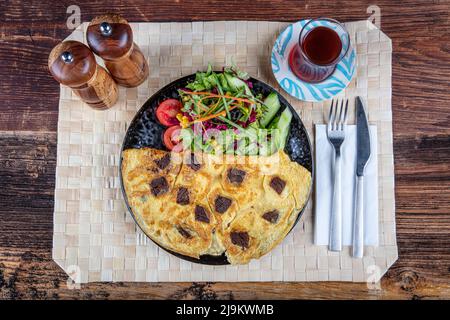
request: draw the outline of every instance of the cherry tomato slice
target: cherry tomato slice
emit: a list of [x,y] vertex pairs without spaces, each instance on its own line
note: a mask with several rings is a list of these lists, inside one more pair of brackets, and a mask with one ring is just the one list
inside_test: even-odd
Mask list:
[[156,110],[156,116],[160,123],[166,126],[170,126],[177,125],[179,124],[179,120],[176,118],[177,114],[181,112],[182,105],[180,101],[176,99],[167,99],[160,103]]
[[166,129],[163,135],[163,140],[164,144],[169,150],[173,150],[177,152],[178,152],[182,151],[183,147],[182,142],[179,138],[180,133],[182,128],[178,125],[174,126],[172,126]]

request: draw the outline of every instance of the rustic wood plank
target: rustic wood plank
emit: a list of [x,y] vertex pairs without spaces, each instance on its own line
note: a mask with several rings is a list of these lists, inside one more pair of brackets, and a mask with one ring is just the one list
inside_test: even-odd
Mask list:
[[56,152],[56,133],[44,133],[36,134],[32,132],[13,133],[3,132],[0,136],[0,191],[0,230],[0,242],[1,246],[28,248],[51,248],[52,244],[53,198],[55,182]]
[[[393,41],[393,89],[394,145],[396,178],[397,238],[399,246],[399,259],[383,278],[380,290],[369,290],[365,284],[319,283],[251,283],[236,284],[220,283],[210,284],[172,283],[154,284],[142,283],[90,284],[82,286],[82,290],[68,290],[65,285],[67,276],[51,259],[54,176],[56,156],[56,133],[59,87],[47,72],[46,61],[50,49],[70,33],[65,26],[66,4],[47,0],[33,2],[25,7],[21,1],[14,0],[0,3],[0,77],[0,95],[1,101],[0,128],[0,298],[79,298],[86,299],[119,298],[246,299],[259,298],[398,298],[403,299],[424,298],[450,298],[450,286],[448,276],[450,272],[450,169],[450,126],[448,81],[450,73],[448,34],[450,30],[449,17],[450,1],[434,1],[424,5],[417,1],[410,0],[399,2],[384,0],[376,2],[381,9],[382,29]],[[318,16],[331,16],[343,21],[366,19],[369,1],[341,1],[333,3],[324,0],[304,1],[268,1],[249,2],[235,1],[168,1],[164,0],[127,2],[112,0],[107,6],[96,2],[79,1],[83,22],[112,8],[130,21],[248,20],[272,20],[293,21],[303,17]]]
[[[450,77],[450,65],[448,61],[449,45],[445,38],[449,31],[448,15],[450,7],[447,1],[438,2],[426,6],[426,14],[422,14],[422,7],[413,1],[395,2],[385,0],[378,3],[382,14],[382,30],[392,38],[394,50],[393,57],[393,81],[394,127],[394,134],[400,131],[396,128],[408,128],[408,133],[412,135],[419,124],[424,132],[432,132],[437,125],[444,130],[449,130],[442,118],[441,110],[445,110],[450,101],[447,91],[447,83],[438,80]],[[64,24],[67,17],[65,4],[42,1],[24,7],[20,1],[12,1],[0,11],[1,33],[0,60],[6,62],[1,66],[0,73],[3,80],[0,85],[3,95],[3,111],[0,115],[0,130],[56,130],[58,85],[50,76],[45,65],[51,48],[71,33]],[[332,16],[343,21],[365,19],[370,15],[365,12],[369,5],[367,1],[349,1],[347,6],[340,3],[330,3],[324,0],[299,3],[298,1],[263,1],[242,3],[238,1],[210,1],[199,6],[196,1],[142,1],[133,1],[133,5],[119,1],[112,1],[107,9],[101,3],[83,2],[79,3],[83,21],[88,21],[94,16],[113,9],[131,21],[178,21],[234,19],[291,21],[310,16]],[[436,104],[435,111],[430,112],[429,103]],[[421,122],[410,123],[412,115]],[[27,23],[16,23],[25,16]],[[46,92],[45,97],[37,95],[36,92]],[[439,68],[427,68],[438,64]],[[233,12],[228,15],[223,12]]]
[[65,273],[54,264],[48,251],[38,250],[32,250],[18,251],[14,249],[0,247],[0,298],[7,299],[27,298],[38,299],[65,299],[69,298],[82,299],[225,299],[378,299],[422,299],[441,298],[447,296],[450,292],[450,287],[444,283],[431,283],[423,279],[415,270],[408,267],[400,270],[394,269],[389,272],[388,276],[383,278],[380,288],[373,288],[369,289],[365,283],[354,284],[334,282],[296,283],[283,282],[273,283],[190,283],[90,283],[81,286],[81,290],[68,288]]
[[[140,298],[248,298],[320,298],[331,297],[348,298],[352,297],[367,298],[435,298],[447,293],[450,256],[448,249],[450,245],[449,231],[450,225],[448,192],[439,194],[437,185],[441,181],[438,173],[447,174],[439,163],[433,160],[434,155],[428,151],[436,142],[431,139],[424,140],[416,139],[407,141],[414,152],[409,152],[412,162],[429,163],[429,171],[415,173],[414,177],[406,175],[399,175],[408,183],[412,181],[426,181],[430,192],[436,190],[433,197],[420,197],[424,189],[422,184],[416,188],[406,187],[397,188],[397,199],[407,198],[404,202],[397,202],[397,216],[399,251],[399,260],[383,279],[381,289],[376,291],[368,290],[366,284],[306,283],[248,284],[134,284],[130,283],[108,284],[95,283],[82,286],[83,290],[79,291],[68,290],[65,285],[67,276],[51,259],[53,194],[56,151],[56,133],[19,132],[0,132],[0,178],[1,200],[4,204],[0,209],[0,282],[1,291],[5,298]],[[430,204],[434,205],[434,211],[429,211]],[[25,200],[17,202],[17,196]],[[447,153],[445,160],[450,160]],[[417,198],[422,202],[417,205]]]

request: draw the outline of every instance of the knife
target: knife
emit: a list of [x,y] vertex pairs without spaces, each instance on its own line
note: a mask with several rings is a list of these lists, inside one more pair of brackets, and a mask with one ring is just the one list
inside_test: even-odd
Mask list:
[[361,99],[359,96],[355,98],[356,110],[357,136],[357,162],[356,171],[357,181],[356,208],[354,216],[353,231],[353,256],[359,258],[363,258],[364,238],[364,171],[371,154],[369,128],[368,119]]

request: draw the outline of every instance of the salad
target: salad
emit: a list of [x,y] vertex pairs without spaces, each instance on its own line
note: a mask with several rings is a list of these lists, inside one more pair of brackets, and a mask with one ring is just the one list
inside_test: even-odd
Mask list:
[[217,153],[243,155],[269,155],[284,148],[289,131],[292,114],[288,108],[280,113],[280,102],[276,92],[272,92],[266,96],[253,92],[253,86],[248,74],[240,70],[234,65],[230,67],[225,67],[222,72],[214,72],[209,64],[206,72],[197,72],[194,80],[188,83],[186,87],[178,90],[179,99],[167,99],[161,102],[157,108],[156,115],[160,123],[168,128],[164,132],[163,140],[166,147],[170,150],[180,151],[188,149],[216,154]]

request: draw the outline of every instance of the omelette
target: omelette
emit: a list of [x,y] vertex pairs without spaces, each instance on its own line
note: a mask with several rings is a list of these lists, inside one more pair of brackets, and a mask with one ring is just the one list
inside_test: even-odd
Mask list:
[[125,149],[122,154],[122,179],[129,205],[139,225],[151,239],[166,249],[197,259],[204,255],[221,255],[225,253],[230,264],[245,264],[264,255],[282,241],[294,224],[298,214],[305,205],[308,198],[311,184],[311,173],[298,163],[291,161],[288,155],[282,150],[268,157],[246,156],[227,156],[221,157],[209,154],[188,152],[181,154],[151,148]]

